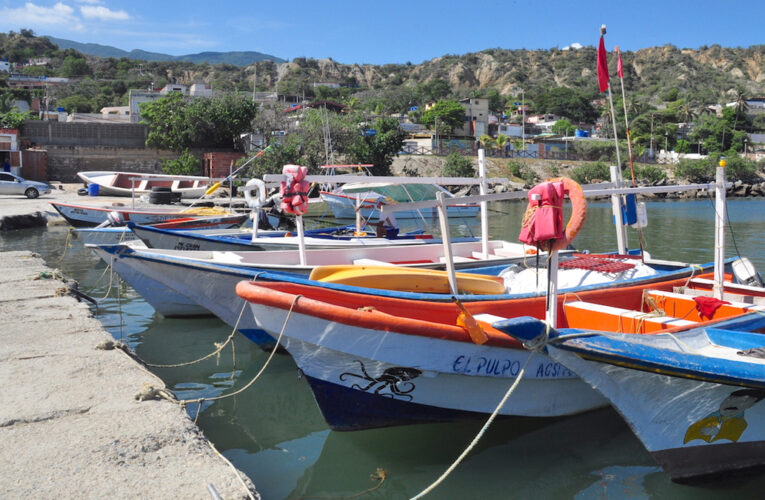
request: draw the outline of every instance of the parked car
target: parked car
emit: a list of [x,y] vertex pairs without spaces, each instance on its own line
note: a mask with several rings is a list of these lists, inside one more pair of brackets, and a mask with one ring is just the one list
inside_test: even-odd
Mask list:
[[12,173],[4,172],[0,172],[0,195],[7,195],[22,194],[31,199],[36,198],[43,194],[47,194],[51,192],[51,187],[46,183],[28,180],[22,178]]

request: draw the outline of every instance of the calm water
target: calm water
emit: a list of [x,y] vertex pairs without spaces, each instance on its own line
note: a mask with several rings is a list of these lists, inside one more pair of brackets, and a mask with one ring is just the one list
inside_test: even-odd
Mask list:
[[[204,404],[198,422],[205,433],[234,464],[250,476],[265,499],[351,496],[375,485],[369,475],[383,467],[388,477],[379,489],[362,498],[391,499],[410,498],[435,480],[468,444],[484,422],[424,425],[341,433],[328,430],[316,406],[306,382],[300,378],[294,362],[286,355],[277,355],[259,381],[241,395],[217,402]],[[553,419],[506,419],[495,423],[470,456],[429,498],[445,499],[488,498],[759,498],[765,488],[765,475],[693,487],[671,484],[617,414],[607,409],[569,418]],[[0,233],[0,250],[32,250],[41,253],[48,264],[80,282],[80,289],[99,300],[98,317],[115,337],[128,342],[139,356],[149,362],[167,364],[193,360],[210,352],[230,334],[230,328],[216,319],[162,319],[127,285],[116,286],[117,280],[77,240],[66,246],[67,230],[61,227]],[[700,262],[713,261],[713,205],[705,201],[649,202],[649,226],[645,231],[646,249],[656,258]],[[268,356],[240,336],[235,337],[235,357],[228,347],[216,362],[215,358],[190,367],[155,370],[181,398],[212,397],[243,386],[258,372]],[[761,253],[765,231],[765,200],[735,200],[728,202],[733,231],[727,233],[728,256],[735,255],[734,238],[740,254],[748,256],[761,270],[765,270],[765,255]],[[590,203],[587,223],[576,241],[578,247],[602,252],[616,247],[608,203]],[[492,204],[490,236],[515,241],[525,203]],[[477,220],[469,226],[455,222],[452,234],[469,235],[478,228]],[[629,234],[631,246],[637,241],[634,232]]]

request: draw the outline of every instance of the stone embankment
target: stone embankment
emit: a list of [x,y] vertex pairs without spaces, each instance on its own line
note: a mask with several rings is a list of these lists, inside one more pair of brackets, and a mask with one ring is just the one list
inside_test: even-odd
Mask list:
[[0,498],[115,498],[210,499],[212,489],[227,499],[259,498],[252,483],[217,453],[177,402],[151,398],[149,388],[164,389],[163,383],[121,350],[108,348],[112,337],[91,314],[89,308],[70,295],[70,287],[56,272],[46,267],[41,258],[30,252],[5,252],[0,254],[0,375],[3,383],[0,411],[0,464]]

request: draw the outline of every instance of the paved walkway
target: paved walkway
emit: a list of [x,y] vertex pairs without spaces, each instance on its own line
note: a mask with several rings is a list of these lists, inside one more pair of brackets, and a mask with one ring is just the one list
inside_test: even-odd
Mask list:
[[210,499],[209,485],[213,485],[223,499],[259,497],[250,481],[242,475],[241,481],[232,467],[212,449],[200,431],[177,404],[164,400],[137,401],[136,396],[146,386],[164,387],[161,381],[119,350],[97,350],[96,345],[113,338],[91,314],[87,306],[66,294],[67,287],[60,278],[34,279],[51,271],[40,258],[29,252],[0,252],[0,378],[3,382],[0,406],[0,498],[93,498]]

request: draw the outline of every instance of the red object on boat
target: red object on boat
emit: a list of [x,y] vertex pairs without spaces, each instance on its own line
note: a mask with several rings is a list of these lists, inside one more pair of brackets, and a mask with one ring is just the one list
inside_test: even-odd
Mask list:
[[281,210],[288,213],[296,215],[302,215],[307,212],[308,204],[308,191],[311,184],[304,180],[307,173],[307,167],[295,165],[285,165],[283,168],[283,174],[288,176],[288,181],[281,181],[280,192],[282,199],[280,206]]
[[725,304],[730,304],[730,302],[721,300],[713,297],[697,296],[693,298],[696,303],[696,308],[701,318],[705,318],[712,319],[718,308]]
[[563,238],[564,234],[562,203],[564,195],[564,187],[562,182],[544,182],[531,189],[528,194],[529,202],[523,222],[521,232],[519,236],[519,241],[534,246],[546,241]]
[[616,273],[635,268],[635,264],[594,257],[576,257],[571,259],[563,261],[558,264],[560,268],[591,270],[606,273]]

